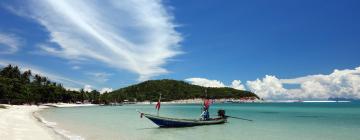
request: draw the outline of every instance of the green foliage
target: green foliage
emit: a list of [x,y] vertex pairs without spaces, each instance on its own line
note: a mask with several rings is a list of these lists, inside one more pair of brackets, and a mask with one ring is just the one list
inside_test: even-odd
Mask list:
[[94,103],[99,103],[100,99],[100,93],[95,90],[89,93],[82,90],[80,91],[82,92],[66,90],[61,84],[53,82],[44,77],[37,74],[33,76],[30,70],[21,73],[17,66],[8,65],[8,66],[0,70],[0,103],[17,104],[31,104],[52,103],[63,102],[67,103],[84,102],[86,101]]
[[165,80],[153,80],[147,81],[134,85],[113,91],[106,96],[116,100],[111,101],[121,101],[125,100],[134,101],[143,101],[147,100],[152,101],[157,101],[160,93],[162,96],[162,100],[167,101],[177,100],[182,99],[205,98],[219,99],[222,98],[235,98],[237,99],[246,97],[253,98],[259,98],[256,94],[248,91],[238,90],[231,88],[208,88],[190,84],[183,81],[180,81],[164,79]]

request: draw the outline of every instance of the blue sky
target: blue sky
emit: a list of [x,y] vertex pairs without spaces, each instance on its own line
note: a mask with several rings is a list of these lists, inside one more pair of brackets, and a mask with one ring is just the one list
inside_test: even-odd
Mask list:
[[[70,88],[81,88],[87,85],[97,89],[108,88],[115,89],[149,79],[157,79],[168,78],[188,81],[195,84],[207,86],[228,86],[251,90],[269,98],[326,98],[335,96],[360,98],[360,88],[354,83],[359,82],[360,38],[360,2],[355,0],[320,0],[316,1],[306,0],[249,0],[243,1],[233,0],[223,1],[219,0],[205,1],[164,0],[124,1],[34,1],[30,0],[22,1],[5,0],[0,2],[0,64],[14,63],[25,68],[30,68],[55,80],[63,83]],[[315,92],[321,94],[313,95],[309,92]],[[333,70],[339,68],[340,74]],[[340,79],[344,84],[335,82]],[[313,89],[324,89],[318,92]],[[345,93],[344,89],[351,89]],[[309,93],[298,95],[305,92]]]
[[359,66],[358,61],[360,57],[359,53],[360,35],[360,10],[358,1],[347,1],[343,2],[335,1],[290,1],[286,0],[282,1],[229,1],[228,2],[218,1],[205,2],[201,1],[182,1],[170,2],[175,8],[174,12],[176,16],[177,21],[184,25],[178,30],[186,36],[184,42],[182,43],[183,49],[188,54],[178,57],[187,62],[187,66],[185,66],[174,63],[174,70],[185,69],[178,74],[189,74],[185,71],[192,70],[196,76],[209,77],[229,81],[236,77],[246,80],[256,79],[267,74],[274,74],[285,78],[304,75],[322,73],[329,73],[334,69],[353,68]]

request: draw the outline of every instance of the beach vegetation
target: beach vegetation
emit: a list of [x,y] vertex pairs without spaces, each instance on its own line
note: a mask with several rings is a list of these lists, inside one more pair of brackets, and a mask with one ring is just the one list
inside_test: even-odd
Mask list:
[[[22,73],[17,66],[8,65],[0,70],[0,103],[13,104],[31,104],[54,103],[62,102],[69,103],[74,103],[78,101],[84,102],[85,100],[92,101],[96,100],[92,98],[90,100],[90,95],[91,93],[86,92],[74,91],[64,88],[62,84],[50,81],[47,77],[36,74],[32,74],[31,70],[27,70]],[[96,96],[91,96],[91,97],[99,98]]]

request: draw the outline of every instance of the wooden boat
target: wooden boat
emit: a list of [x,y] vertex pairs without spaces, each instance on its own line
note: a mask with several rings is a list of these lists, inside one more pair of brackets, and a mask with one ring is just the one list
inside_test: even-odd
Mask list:
[[222,124],[226,122],[228,116],[225,115],[225,110],[218,110],[218,118],[210,118],[209,111],[209,107],[211,103],[212,102],[208,99],[204,99],[203,113],[201,114],[202,118],[200,119],[185,119],[175,118],[163,117],[159,116],[160,103],[161,99],[161,93],[158,101],[155,107],[157,110],[157,115],[153,115],[144,113],[138,111],[140,114],[141,119],[144,116],[160,127],[186,127],[203,125],[207,125]]
[[142,113],[140,111],[141,117],[143,116],[147,118],[160,127],[187,127],[203,125],[207,125],[222,124],[226,122],[227,121],[226,117],[212,118],[206,120],[196,119],[183,119],[175,118],[163,117],[155,115],[148,114]]

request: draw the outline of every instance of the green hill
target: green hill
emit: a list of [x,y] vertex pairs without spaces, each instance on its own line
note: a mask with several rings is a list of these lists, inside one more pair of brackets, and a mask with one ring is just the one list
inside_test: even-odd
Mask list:
[[134,101],[143,101],[148,100],[155,101],[158,99],[160,92],[162,95],[162,101],[169,101],[182,99],[205,98],[205,97],[213,99],[226,98],[234,98],[238,99],[240,98],[247,97],[260,98],[255,94],[248,91],[238,90],[231,88],[223,87],[225,88],[209,88],[190,84],[186,82],[182,81],[163,79],[165,80],[152,80],[146,81],[141,83],[116,90],[107,94],[105,98],[109,99],[113,102],[117,102],[125,100]]

